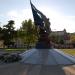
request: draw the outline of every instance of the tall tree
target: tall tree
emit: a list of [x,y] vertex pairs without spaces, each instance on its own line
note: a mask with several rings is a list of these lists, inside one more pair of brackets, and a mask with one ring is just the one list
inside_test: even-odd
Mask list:
[[37,38],[36,34],[35,36],[36,32],[35,26],[31,19],[28,20],[26,20],[22,22],[22,27],[20,29],[21,33],[20,31],[21,34],[19,35],[23,35],[20,37],[22,37],[24,42],[25,42],[26,45],[27,43],[27,48],[29,48],[30,44],[35,43]]
[[70,42],[73,46],[75,49],[75,33],[70,33]]
[[8,48],[10,44],[11,46],[13,44],[12,40],[13,40],[15,30],[14,29],[14,22],[15,21],[12,20],[8,21],[8,24],[3,26],[3,34],[4,46],[5,44]]
[[3,33],[2,32],[2,28],[0,26],[0,40],[2,40]]

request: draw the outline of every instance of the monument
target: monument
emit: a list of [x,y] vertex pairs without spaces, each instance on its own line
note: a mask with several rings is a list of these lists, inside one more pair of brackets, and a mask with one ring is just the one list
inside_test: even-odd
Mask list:
[[36,45],[34,49],[31,49],[21,54],[22,60],[21,62],[27,64],[25,63],[29,64],[33,64],[44,65],[50,65],[48,66],[52,65],[50,66],[55,65],[70,65],[75,63],[74,59],[71,57],[67,55],[66,55],[62,52],[61,52],[57,49],[55,49],[51,48],[51,45],[49,36],[51,31],[50,26],[51,23],[50,23],[48,18],[41,12],[37,9],[36,8],[32,3],[31,1],[30,1],[32,12],[34,20],[34,22],[38,29],[39,28],[40,29],[39,34],[38,43],[37,41]]
[[30,2],[32,11],[34,19],[34,22],[37,27],[38,29],[39,27],[39,36],[38,41],[36,45],[36,49],[50,49],[51,48],[49,35],[51,31],[50,27],[50,23],[48,18],[41,12],[35,8],[35,7],[31,2],[30,0]]
[[[7,64],[3,64],[3,67],[1,63],[0,70],[0,74],[3,75],[75,75],[75,72],[72,70],[75,70],[75,67],[71,66],[73,67],[69,67],[63,68],[66,66],[75,64],[75,59],[73,57],[69,56],[66,54],[65,54],[57,49],[52,48],[51,45],[49,36],[51,32],[49,19],[41,12],[35,8],[35,6],[31,3],[33,2],[30,2],[33,15],[35,26],[36,24],[37,28],[39,28],[40,31],[39,32],[38,42],[36,44],[35,48],[28,50],[20,54],[19,55],[19,56],[17,54],[13,55],[11,55],[12,57],[7,60],[11,59],[10,60],[12,59],[12,61],[14,60],[18,60],[18,58],[20,55],[21,59],[20,62],[13,63]],[[9,57],[8,53],[7,56]],[[6,55],[5,57],[7,58]]]
[[51,45],[49,36],[51,32],[49,19],[41,12],[35,8],[36,7],[32,4],[31,0],[30,2],[32,11],[35,25],[40,29],[39,34],[38,42],[36,44],[35,48],[28,50],[25,52],[19,55],[22,57],[21,63],[25,64],[23,65],[28,65],[26,73],[27,71],[27,74],[25,75],[68,75],[71,73],[64,70],[66,69],[64,67],[66,66],[75,64],[75,62],[74,58],[71,57],[65,54],[57,49],[55,49],[51,48]]

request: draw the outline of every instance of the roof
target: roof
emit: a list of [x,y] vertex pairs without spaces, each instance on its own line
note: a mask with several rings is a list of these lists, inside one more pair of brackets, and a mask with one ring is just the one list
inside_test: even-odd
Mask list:
[[53,31],[52,30],[51,35],[64,35],[65,34],[64,31]]

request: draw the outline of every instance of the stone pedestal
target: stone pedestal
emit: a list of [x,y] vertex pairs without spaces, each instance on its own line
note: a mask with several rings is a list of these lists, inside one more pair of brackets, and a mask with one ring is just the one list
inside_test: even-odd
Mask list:
[[37,43],[35,48],[38,49],[50,49],[51,47],[51,45],[49,35],[47,32],[44,31],[46,30],[40,29],[38,42]]

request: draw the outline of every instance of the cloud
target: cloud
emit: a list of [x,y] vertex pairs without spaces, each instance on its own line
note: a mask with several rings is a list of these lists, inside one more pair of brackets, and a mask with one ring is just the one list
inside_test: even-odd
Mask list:
[[54,32],[54,30],[60,31],[64,29],[64,28],[69,32],[75,32],[75,16],[66,16],[58,12],[53,10],[53,9],[46,7],[45,8],[44,6],[39,8],[44,14],[45,12],[45,14],[50,20],[51,24],[51,28]]
[[23,9],[19,11],[16,10],[12,10],[7,13],[8,18],[9,16],[9,21],[11,19],[15,21],[15,25],[16,29],[20,27],[22,22],[22,21],[26,20],[30,18],[32,18],[32,13],[30,9]]
[[[51,25],[51,29],[54,30],[64,30],[62,29],[66,28],[68,32],[75,32],[75,28],[74,30],[75,26],[74,27],[75,24],[74,19],[75,21],[75,16],[65,16],[56,11],[54,11],[54,10],[47,7],[43,7],[45,6],[39,8],[39,10],[49,18],[50,18]],[[9,20],[8,21],[12,19],[13,20],[15,21],[15,25],[16,29],[20,27],[22,22],[22,21],[26,19],[26,20],[30,18],[33,20],[33,17],[31,9],[20,9],[22,10],[17,11],[19,10],[12,10],[8,12],[7,11],[6,17],[4,14],[3,18],[4,17],[8,18],[5,20]]]
[[10,11],[7,13],[8,16],[13,17],[18,17],[18,12],[14,10]]

